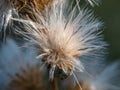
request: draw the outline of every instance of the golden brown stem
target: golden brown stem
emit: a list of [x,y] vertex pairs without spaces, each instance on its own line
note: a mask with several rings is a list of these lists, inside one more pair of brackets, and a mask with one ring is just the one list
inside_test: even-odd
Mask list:
[[56,79],[55,77],[51,83],[52,89],[55,90],[59,90],[57,81],[57,77]]

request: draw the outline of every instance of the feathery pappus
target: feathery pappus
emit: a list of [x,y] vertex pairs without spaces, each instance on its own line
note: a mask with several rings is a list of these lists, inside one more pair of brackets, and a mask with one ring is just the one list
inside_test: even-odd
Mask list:
[[46,12],[44,16],[43,17],[39,11],[39,13],[35,12],[37,18],[37,22],[34,22],[29,19],[26,20],[14,18],[12,19],[19,22],[22,22],[26,31],[27,32],[22,31],[17,28],[16,29],[17,32],[22,34],[28,42],[31,45],[35,45],[40,53],[41,54],[37,56],[37,58],[41,58],[44,63],[48,66],[49,73],[49,77],[52,81],[54,77],[58,77],[62,79],[64,79],[73,74],[75,70],[76,71],[82,72],[84,71],[84,67],[78,57],[83,57],[81,56],[88,57],[92,57],[93,60],[95,56],[96,57],[100,57],[103,52],[104,46],[107,45],[103,42],[102,37],[100,34],[102,32],[98,29],[100,29],[102,25],[102,23],[100,23],[98,19],[94,18],[91,11],[83,9],[78,9],[79,6],[76,5],[75,7],[71,9],[65,6],[67,5],[63,2],[53,6],[49,12],[48,13],[46,8]]
[[12,2],[13,6],[20,15],[25,18],[25,17],[29,17],[31,19],[35,21],[35,17],[36,18],[34,14],[34,11],[38,12],[38,11],[42,13],[44,15],[45,6],[46,7],[50,9],[54,1],[55,0],[13,0],[13,4]]
[[89,3],[90,3],[91,6],[98,5],[99,5],[100,0],[85,0]]
[[[44,71],[46,67],[49,74],[49,79],[55,81],[53,80],[57,78],[64,79],[68,78],[62,82],[66,86],[62,86],[67,90],[120,90],[119,84],[120,82],[118,78],[120,74],[118,69],[119,63],[116,63],[105,68],[102,64],[102,60],[105,53],[105,48],[107,44],[103,41],[103,37],[101,34],[102,31],[101,28],[103,24],[102,22],[93,16],[93,11],[80,7],[80,0],[76,0],[75,6],[72,5],[74,1],[68,5],[69,0],[0,0],[0,21],[1,19],[0,26],[0,33],[3,32],[0,38],[6,36],[5,32],[9,29],[14,30],[16,35],[20,34],[23,38],[22,37],[23,42],[22,45],[26,40],[25,44],[28,47],[25,49],[20,49],[14,40],[6,38],[6,43],[2,44],[0,50],[0,90],[45,90],[50,86],[46,86],[46,79],[44,79],[44,73],[41,69],[41,62],[45,66]],[[99,0],[85,0],[92,6],[99,4]],[[35,50],[34,50],[30,47],[35,47]]]
[[[7,29],[8,26],[12,25],[12,24],[10,24],[11,23],[11,20],[10,19],[12,16],[14,12],[13,8],[11,6],[10,0],[0,0],[0,20],[2,21],[0,22],[0,42],[3,38],[5,38],[6,35],[6,32],[8,33],[8,30]],[[10,25],[9,24],[10,24]]]
[[36,59],[35,61],[35,51],[33,54],[33,49],[31,48],[24,50],[24,54],[23,51],[18,46],[14,40],[10,39],[7,38],[6,43],[7,44],[3,45],[0,51],[0,90],[45,90],[46,88],[46,83],[44,79],[44,74],[42,70],[41,68],[40,70],[40,61],[39,63]]
[[16,36],[12,34],[14,34],[14,25],[18,25],[19,27],[19,24],[15,22],[12,22],[14,21],[10,19],[13,18],[28,18],[34,21],[36,20],[36,18],[34,14],[34,10],[35,12],[39,12],[38,11],[42,13],[42,15],[44,15],[44,11],[46,7],[50,9],[53,4],[57,4],[59,1],[63,1],[61,0],[0,0],[0,21],[1,19],[0,26],[0,40],[3,41],[4,41],[7,36],[9,36],[9,35],[13,37],[14,36]]
[[[10,18],[14,17],[15,18],[20,18],[20,17],[24,18],[24,19],[29,17],[31,19],[34,21],[36,21],[37,18],[35,17],[34,12],[34,11],[37,12],[41,12],[43,16],[45,12],[45,9],[46,7],[49,8],[49,11],[54,4],[58,4],[59,3],[64,1],[62,0],[0,0],[1,4],[0,2],[0,21],[1,19],[0,26],[0,38],[2,41],[6,39],[4,38],[11,34],[11,36],[15,36],[10,33],[14,33],[14,24],[16,24],[16,22],[13,22]],[[88,2],[93,6],[94,4],[98,4],[97,1],[98,0],[87,0],[87,2]],[[81,1],[77,0],[75,0],[79,3]],[[64,2],[67,1],[69,0],[65,0]]]
[[[77,84],[73,84],[74,80],[73,82],[73,79],[69,80],[64,82],[64,86],[66,90],[115,90],[119,90],[120,88],[120,81],[119,74],[120,76],[119,70],[120,72],[120,67],[119,62],[116,62],[110,65],[107,65],[103,70],[102,72],[98,74],[99,73],[91,74],[92,77],[89,77],[84,74],[82,75],[83,74],[78,75],[79,79],[78,78],[79,85]],[[80,84],[81,88],[81,89],[79,87]],[[79,78],[81,77],[82,79]],[[97,72],[97,69],[96,70]]]

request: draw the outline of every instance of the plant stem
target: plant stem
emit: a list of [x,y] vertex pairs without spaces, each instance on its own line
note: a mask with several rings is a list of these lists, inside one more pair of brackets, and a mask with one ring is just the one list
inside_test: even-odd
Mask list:
[[51,83],[52,87],[53,90],[59,90],[58,85],[57,78],[55,77]]

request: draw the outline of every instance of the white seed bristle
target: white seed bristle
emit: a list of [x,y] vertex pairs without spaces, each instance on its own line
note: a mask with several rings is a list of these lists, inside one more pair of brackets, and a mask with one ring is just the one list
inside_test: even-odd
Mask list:
[[[81,62],[80,64],[80,60],[77,59],[77,57],[86,56],[95,57],[99,56],[98,52],[104,48],[105,44],[102,40],[102,39],[101,35],[98,35],[102,32],[98,30],[101,28],[101,23],[99,23],[99,20],[95,19],[93,15],[92,17],[91,11],[87,10],[82,10],[81,8],[78,12],[77,9],[79,7],[75,6],[69,13],[69,9],[67,13],[66,5],[65,7],[62,1],[60,4],[54,5],[50,11],[47,11],[47,8],[45,16],[43,16],[39,13],[36,13],[37,21],[35,22],[29,21],[31,20],[13,19],[23,23],[25,28],[27,32],[17,31],[19,32],[26,37],[30,44],[36,45],[41,53],[40,54],[37,58],[42,58],[46,63],[51,65],[51,68],[58,67],[58,68],[63,70],[66,73],[72,74],[73,70],[77,69],[76,68],[80,71],[84,71],[82,70],[84,69]],[[52,71],[54,74],[53,70]]]

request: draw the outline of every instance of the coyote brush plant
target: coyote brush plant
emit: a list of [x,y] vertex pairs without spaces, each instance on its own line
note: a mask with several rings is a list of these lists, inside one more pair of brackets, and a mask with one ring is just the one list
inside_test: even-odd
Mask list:
[[69,7],[64,7],[64,3],[63,2],[56,5],[53,5],[53,6],[49,12],[47,12],[47,9],[44,16],[42,16],[40,12],[38,13],[36,13],[37,21],[39,22],[34,22],[30,20],[26,20],[13,18],[13,20],[18,20],[16,21],[22,22],[25,28],[26,32],[20,31],[17,27],[16,30],[17,32],[22,34],[25,37],[29,44],[34,45],[38,48],[38,50],[40,53],[41,54],[36,57],[42,59],[43,62],[48,66],[49,72],[49,76],[52,81],[55,76],[56,76],[62,79],[66,78],[71,75],[75,73],[72,73],[75,71],[84,72],[84,67],[78,57],[84,56],[85,57],[96,57],[100,56],[99,54],[101,54],[103,49],[104,49],[105,44],[102,40],[102,36],[100,35],[101,31],[98,30],[102,27],[102,23],[100,23],[98,19],[94,18],[91,11],[87,10],[84,10],[80,9],[78,14],[77,10],[78,6],[77,5],[69,12],[68,12],[65,10]]
[[[37,19],[34,14],[34,12],[41,12],[41,13],[43,16],[46,8],[50,9],[48,11],[50,10],[52,6],[59,3],[59,2],[63,2],[63,1],[63,0],[0,0],[0,21],[1,19],[0,26],[0,39],[5,39],[6,36],[12,31],[14,31],[13,27],[14,27],[13,25],[17,23],[15,23],[13,24],[12,20],[10,18],[14,17],[16,18],[20,18],[20,17],[24,18],[28,18],[34,20],[32,21],[37,21]],[[87,2],[88,2],[92,5],[97,4],[96,1],[92,0],[87,0]],[[77,0],[76,0],[78,4],[81,1]],[[68,0],[65,0],[64,2],[66,1]]]
[[[79,4],[81,4],[81,0],[75,0],[76,3],[72,2],[69,2],[69,0],[0,0],[0,21],[1,19],[0,26],[0,39],[6,37],[6,41],[5,43],[1,42],[0,55],[0,89],[7,90],[46,90],[50,87],[47,84],[51,84],[53,90],[58,90],[57,81],[59,79],[61,79],[60,82],[63,88],[67,90],[118,90],[120,89],[117,85],[115,80],[118,78],[118,64],[114,64],[104,69],[105,66],[100,64],[105,63],[103,61],[107,44],[103,41],[102,30],[103,23],[98,19],[94,16],[92,11],[86,8],[82,8]],[[99,0],[86,0],[91,6],[98,5]],[[12,30],[15,35],[15,37],[12,35],[6,36],[7,30]],[[20,38],[22,42],[16,40],[19,39],[19,35],[23,38]],[[44,73],[47,78],[45,80],[43,76]],[[46,84],[48,77],[50,82]],[[119,80],[116,81],[119,83]],[[23,47],[22,49],[21,44]]]

